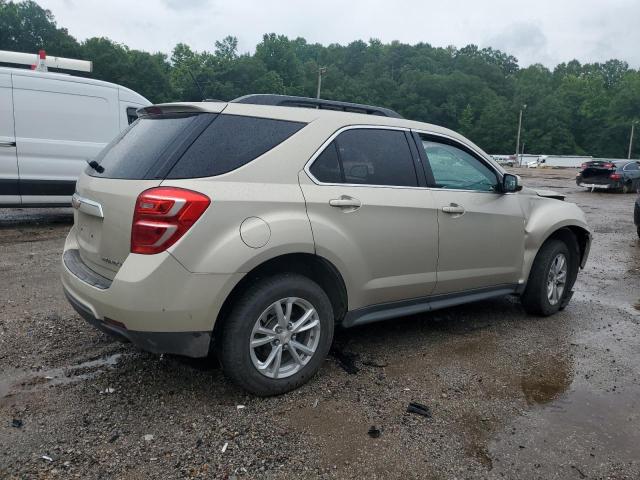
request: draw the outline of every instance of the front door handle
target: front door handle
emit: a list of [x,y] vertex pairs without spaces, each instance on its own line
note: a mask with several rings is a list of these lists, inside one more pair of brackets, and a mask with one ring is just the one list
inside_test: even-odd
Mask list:
[[9,141],[10,142],[0,142],[0,147],[16,147],[16,143],[14,140],[13,142]]
[[337,199],[329,199],[329,205],[333,207],[342,208],[342,209],[352,211],[361,207],[361,203],[358,199],[344,195]]
[[461,206],[456,204],[449,204],[451,205],[442,207],[442,211],[449,214],[455,214],[459,215],[465,213],[465,209]]

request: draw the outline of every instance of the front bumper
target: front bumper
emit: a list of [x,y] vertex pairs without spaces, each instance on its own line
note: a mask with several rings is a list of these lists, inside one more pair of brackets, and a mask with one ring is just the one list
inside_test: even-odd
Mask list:
[[128,340],[145,350],[155,353],[168,353],[196,357],[207,356],[214,324],[225,299],[243,274],[196,274],[188,271],[171,255],[166,252],[154,255],[129,255],[112,280],[104,278],[87,269],[77,252],[78,246],[75,240],[75,230],[72,229],[67,239],[62,260],[61,278],[65,294],[76,311],[87,321],[101,330],[122,340]]

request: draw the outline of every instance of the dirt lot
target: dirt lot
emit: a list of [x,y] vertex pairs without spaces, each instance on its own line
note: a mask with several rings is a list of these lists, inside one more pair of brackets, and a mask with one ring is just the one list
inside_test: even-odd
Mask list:
[[[545,320],[526,316],[516,300],[508,298],[337,332],[334,352],[313,382],[290,394],[270,399],[251,398],[227,382],[214,362],[155,356],[114,341],[85,324],[65,302],[58,279],[59,257],[72,217],[67,210],[0,210],[0,478],[294,478],[319,476],[325,478],[640,478],[640,245],[632,221],[634,195],[584,192],[573,184],[573,170],[520,171],[527,185],[558,190],[583,207],[595,232],[590,261],[576,283],[576,294],[566,311]],[[429,406],[431,417],[405,413],[411,400]],[[375,439],[367,433],[373,425],[382,433]]]

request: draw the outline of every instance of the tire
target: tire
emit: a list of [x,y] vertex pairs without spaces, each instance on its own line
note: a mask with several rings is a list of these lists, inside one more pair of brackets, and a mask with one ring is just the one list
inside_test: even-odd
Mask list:
[[[294,274],[282,274],[255,281],[240,296],[232,307],[228,316],[224,319],[216,350],[225,375],[233,382],[249,392],[261,396],[278,395],[292,390],[306,383],[320,368],[330,349],[334,328],[334,314],[329,298],[319,285],[305,276]],[[297,338],[292,330],[285,330],[278,318],[285,319],[288,302],[291,306],[288,327],[292,327],[306,312],[314,311],[301,327],[315,324],[319,325],[296,334],[302,336]],[[293,346],[302,344],[308,350],[314,346],[313,355],[308,355]],[[250,346],[251,341],[264,344],[254,348]],[[280,368],[276,370],[277,360],[280,355]],[[271,363],[267,365],[272,353],[274,357]],[[262,364],[263,372],[259,370],[258,364]],[[256,330],[258,325],[260,321],[261,331]],[[278,311],[277,302],[282,310]],[[269,335],[260,332],[269,331]]]
[[626,194],[634,192],[633,183],[632,181],[625,183],[622,187],[622,193]]
[[640,240],[640,226],[638,226],[637,229],[637,234]]
[[[544,243],[535,258],[525,290],[521,297],[521,303],[527,313],[540,316],[549,316],[564,308],[567,304],[572,295],[571,291],[577,275],[578,267],[578,250],[575,241],[571,248],[564,241],[557,239],[551,239]],[[562,292],[554,303],[549,297],[548,290],[548,283],[552,266],[559,255],[563,255],[566,262],[566,274]]]

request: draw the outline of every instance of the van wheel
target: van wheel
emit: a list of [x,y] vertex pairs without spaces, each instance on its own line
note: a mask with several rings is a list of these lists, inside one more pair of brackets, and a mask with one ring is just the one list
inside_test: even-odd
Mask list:
[[521,298],[521,302],[526,312],[534,315],[549,316],[564,308],[571,297],[571,290],[577,274],[577,251],[573,251],[561,240],[554,239],[546,242],[540,249],[534,261],[526,288]]
[[278,395],[294,389],[305,383],[317,372],[328,353],[332,342],[334,326],[334,316],[331,302],[320,286],[308,278],[297,274],[282,274],[261,280],[249,286],[236,302],[224,322],[217,350],[225,375],[235,383],[251,393],[262,396]]

